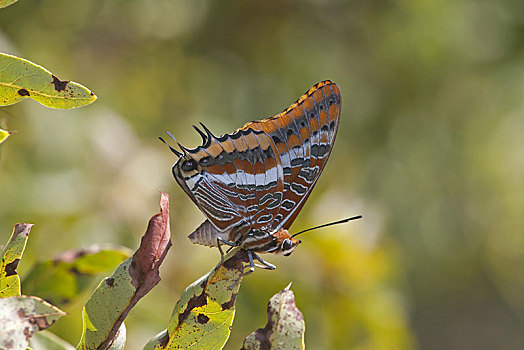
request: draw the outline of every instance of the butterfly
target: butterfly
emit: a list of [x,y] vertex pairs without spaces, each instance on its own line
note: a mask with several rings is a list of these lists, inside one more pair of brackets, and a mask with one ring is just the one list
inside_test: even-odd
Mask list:
[[202,138],[202,145],[190,149],[178,144],[182,152],[169,147],[179,158],[172,168],[172,172],[177,182],[207,218],[189,237],[193,243],[220,248],[221,243],[232,246],[239,246],[247,251],[252,272],[254,268],[253,257],[262,263],[264,268],[274,269],[275,267],[261,259],[256,253],[281,253],[289,256],[301,241],[289,234],[288,230],[304,205],[324,168],[334,144],[339,123],[341,107],[341,92],[336,84],[327,79],[314,85],[294,103],[279,114],[263,120],[249,122],[229,135],[216,136],[201,122],[202,130],[193,126]]

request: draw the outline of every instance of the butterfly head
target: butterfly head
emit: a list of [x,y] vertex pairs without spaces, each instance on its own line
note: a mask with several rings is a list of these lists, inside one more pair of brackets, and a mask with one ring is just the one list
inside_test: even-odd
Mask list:
[[189,177],[195,174],[199,170],[199,166],[198,162],[189,155],[185,155],[181,157],[180,157],[178,161],[175,163],[173,171],[183,176],[184,178]]
[[179,158],[173,167],[172,171],[176,179],[180,178],[184,179],[192,176],[200,170],[199,164],[198,160],[194,159],[192,155],[193,155],[195,150],[190,150],[186,148],[176,141],[174,137],[171,133],[167,132],[167,133],[178,145],[182,151],[182,152],[179,151],[170,146],[163,138],[159,137],[160,140],[165,143],[174,154]]
[[278,243],[278,250],[276,250],[285,256],[289,256],[294,250],[301,242],[301,241],[294,238],[289,234],[287,230],[282,229],[274,235]]
[[191,154],[186,153],[179,157],[176,163],[173,165],[172,172],[176,181],[195,203],[197,203],[196,199],[194,196],[194,191],[200,178],[202,177],[201,171],[202,171],[201,167],[198,161],[191,156]]
[[284,239],[281,243],[281,251],[284,256],[289,256],[294,250],[301,242],[300,240],[295,240],[294,238],[290,238],[288,239]]

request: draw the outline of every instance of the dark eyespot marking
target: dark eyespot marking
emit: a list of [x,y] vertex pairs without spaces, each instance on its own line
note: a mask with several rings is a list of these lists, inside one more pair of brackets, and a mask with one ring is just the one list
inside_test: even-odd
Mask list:
[[267,205],[267,209],[271,210],[274,209],[280,205],[281,199],[282,198],[277,198],[279,199],[275,199]]
[[200,161],[200,163],[202,166],[206,166],[209,165],[211,157],[209,156],[205,156],[207,157],[203,157]]
[[288,210],[289,210],[294,207],[295,203],[296,202],[287,199],[282,202],[281,206]]
[[325,145],[313,145],[311,148],[311,154],[315,157],[323,157],[329,150],[329,146]]
[[266,232],[257,230],[258,231],[253,231],[252,234],[256,237],[262,237],[267,236],[267,233]]
[[182,163],[181,168],[183,171],[187,172],[195,170],[197,167],[197,163],[192,159],[188,159],[190,160],[186,160]]
[[307,190],[307,188],[306,187],[301,185],[297,183],[293,183],[291,186],[291,187],[294,191],[300,195],[305,193]]
[[258,220],[257,219],[257,223],[266,223],[270,221],[273,217],[273,215],[271,214],[268,214],[260,216]]
[[335,121],[332,121],[329,126],[330,130],[333,130],[335,127]]
[[287,135],[288,137],[294,134],[295,133],[293,129],[289,128],[287,131]]
[[323,125],[321,129],[322,132],[327,132],[329,129],[328,125]]
[[303,159],[301,158],[294,158],[296,159],[292,159],[292,161],[290,163],[291,166],[295,166],[302,165],[303,163]]
[[274,135],[272,137],[273,142],[276,144],[281,142],[281,140],[278,136]]

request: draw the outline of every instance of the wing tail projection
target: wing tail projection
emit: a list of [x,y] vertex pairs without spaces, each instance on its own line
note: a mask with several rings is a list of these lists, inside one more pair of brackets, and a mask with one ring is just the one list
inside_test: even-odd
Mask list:
[[187,237],[193,242],[191,243],[212,247],[217,247],[217,239],[221,238],[228,241],[233,238],[229,237],[230,235],[230,231],[222,232],[216,229],[216,228],[209,220],[205,220],[196,230]]

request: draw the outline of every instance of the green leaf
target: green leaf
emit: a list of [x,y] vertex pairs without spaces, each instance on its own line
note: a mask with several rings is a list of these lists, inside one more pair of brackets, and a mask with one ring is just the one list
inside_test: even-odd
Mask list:
[[264,349],[281,350],[305,349],[304,338],[305,325],[302,313],[296,306],[293,292],[289,288],[291,284],[283,290],[272,297],[268,304],[268,321],[265,328],[261,328],[250,334],[245,340],[242,350],[260,350]]
[[30,341],[30,345],[31,349],[36,350],[74,350],[75,348],[74,346],[68,343],[54,334],[48,331],[42,331],[34,334]]
[[0,8],[4,8],[18,1],[19,0],[0,0]]
[[0,129],[0,144],[4,142],[11,134],[10,132],[2,129]]
[[0,54],[0,106],[10,105],[16,103],[25,98],[29,97],[47,107],[59,109],[68,109],[83,106],[94,102],[97,98],[92,92],[85,87],[77,83],[69,81],[62,81],[53,74],[44,68],[25,59],[1,53]]
[[0,299],[0,349],[25,349],[28,345],[29,340],[35,332],[48,328],[59,318],[65,315],[63,311],[39,298],[30,296],[15,296],[6,298]]
[[62,306],[70,302],[81,293],[91,286],[98,273],[106,273],[112,270],[119,264],[131,255],[131,250],[127,248],[115,245],[96,245],[82,249],[66,251],[61,253],[53,259],[36,263],[23,281],[23,288],[24,294],[31,295],[37,295],[54,304]]
[[83,334],[77,349],[107,349],[113,346],[117,349],[123,348],[125,340],[125,335],[122,330],[124,320],[134,305],[156,285],[160,280],[158,269],[163,261],[171,245],[170,236],[169,213],[169,199],[167,194],[161,192],[161,212],[150,219],[146,232],[142,238],[140,246],[132,257],[121,263],[111,277],[105,279],[101,282],[85,305],[82,312],[83,322]]
[[25,248],[30,230],[33,225],[31,224],[17,223],[11,237],[7,244],[4,248],[0,255],[1,260],[0,265],[0,298],[20,295],[20,280],[16,270]]
[[159,334],[148,343],[144,349],[221,349],[229,337],[235,313],[235,302],[238,291],[243,278],[244,264],[248,259],[246,252],[237,248],[224,257],[224,262],[218,265],[210,272],[186,288],[174,309],[167,329]]

